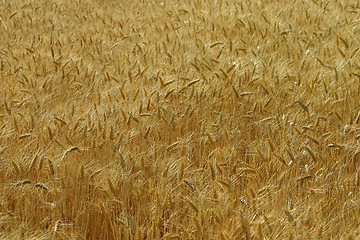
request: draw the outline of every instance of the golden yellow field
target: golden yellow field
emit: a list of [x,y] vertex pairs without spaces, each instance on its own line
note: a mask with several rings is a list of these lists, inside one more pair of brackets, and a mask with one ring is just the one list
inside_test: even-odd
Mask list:
[[162,0],[95,0],[89,1],[1,0],[0,8],[0,239],[304,239],[357,239],[360,234],[359,162],[360,158],[360,6],[359,1],[335,0],[322,1],[248,0]]

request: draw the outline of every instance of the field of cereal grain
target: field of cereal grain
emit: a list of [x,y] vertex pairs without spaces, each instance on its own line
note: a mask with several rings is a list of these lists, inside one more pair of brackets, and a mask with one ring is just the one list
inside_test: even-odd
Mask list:
[[139,0],[39,1],[2,0],[0,7],[0,239],[320,239],[357,239],[360,233],[359,163],[360,157],[360,1],[340,0],[316,1],[252,0]]

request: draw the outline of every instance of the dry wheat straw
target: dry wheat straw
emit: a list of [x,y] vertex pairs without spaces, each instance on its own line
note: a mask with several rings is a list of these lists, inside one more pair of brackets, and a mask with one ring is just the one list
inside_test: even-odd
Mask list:
[[47,2],[42,0],[26,2],[16,0],[0,4],[0,77],[1,81],[0,132],[0,175],[3,219],[0,223],[2,231],[0,238],[17,237],[33,239],[49,238],[74,239],[261,239],[265,238],[314,239],[354,239],[358,236],[359,172],[359,77],[359,48],[355,37],[358,5],[345,0],[321,2],[290,1],[180,1],[173,5],[170,1],[158,2],[135,1],[120,7],[111,1],[81,3],[77,1]]

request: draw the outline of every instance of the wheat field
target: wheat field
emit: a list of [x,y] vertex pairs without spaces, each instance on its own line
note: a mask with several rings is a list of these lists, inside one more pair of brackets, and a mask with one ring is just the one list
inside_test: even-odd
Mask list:
[[340,0],[316,1],[252,0],[144,0],[38,1],[2,0],[0,7],[0,239],[357,239],[360,234],[359,162],[360,156],[360,1]]

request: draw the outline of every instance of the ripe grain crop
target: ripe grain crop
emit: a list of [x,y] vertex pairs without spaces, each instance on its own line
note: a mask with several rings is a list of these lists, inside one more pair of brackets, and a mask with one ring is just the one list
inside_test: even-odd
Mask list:
[[0,239],[354,239],[360,236],[359,160],[360,105],[360,6],[358,2],[346,0],[313,1],[219,0],[149,1],[78,0],[36,1],[3,0],[0,6]]

